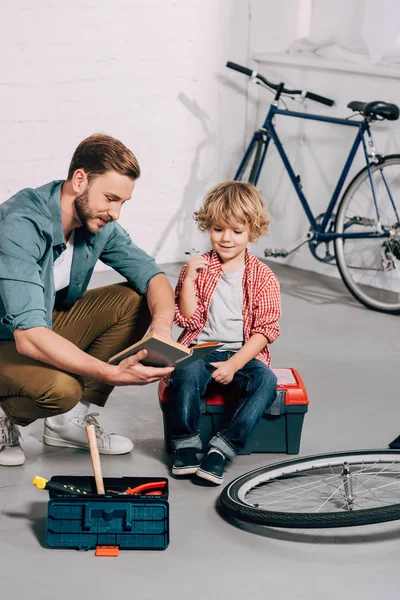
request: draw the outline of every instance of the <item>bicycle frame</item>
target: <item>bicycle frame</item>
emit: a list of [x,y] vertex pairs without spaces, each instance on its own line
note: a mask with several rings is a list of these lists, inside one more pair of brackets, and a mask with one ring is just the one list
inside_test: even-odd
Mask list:
[[[365,138],[365,133],[370,134],[368,121],[352,121],[328,116],[297,112],[279,109],[277,105],[272,103],[262,128],[255,132],[236,174],[236,180],[248,157],[255,142],[262,139],[264,146],[259,166],[254,181],[255,186],[258,181],[270,141],[273,140],[309,221],[316,240],[328,242],[337,238],[346,238],[388,237],[389,233],[381,226],[381,231],[373,232],[345,233],[335,233],[326,231],[344,184],[360,145],[362,145],[366,162],[379,224],[380,222],[379,211],[373,182],[371,174],[369,158]],[[324,122],[356,128],[357,132],[342,172],[339,178],[331,198],[322,222],[318,224],[311,210],[307,199],[303,193],[301,187],[277,133],[273,121],[276,115]],[[386,187],[388,183],[384,180]]]

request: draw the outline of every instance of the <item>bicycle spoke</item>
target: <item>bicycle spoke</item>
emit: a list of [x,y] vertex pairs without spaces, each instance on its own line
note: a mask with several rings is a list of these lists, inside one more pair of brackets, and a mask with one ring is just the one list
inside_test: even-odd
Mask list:
[[[246,494],[245,501],[251,506],[270,511],[274,507],[280,511],[311,512],[315,513],[347,510],[360,510],[367,507],[371,504],[383,506],[391,505],[400,495],[400,472],[396,461],[380,465],[378,460],[370,464],[350,465],[350,479],[353,484],[353,498],[347,497],[344,490],[345,486],[344,480],[341,475],[343,467],[333,466],[324,467],[320,474],[318,469],[306,475],[302,473],[295,473],[290,477],[285,476],[274,478],[253,488]],[[305,476],[308,481],[304,481]]]

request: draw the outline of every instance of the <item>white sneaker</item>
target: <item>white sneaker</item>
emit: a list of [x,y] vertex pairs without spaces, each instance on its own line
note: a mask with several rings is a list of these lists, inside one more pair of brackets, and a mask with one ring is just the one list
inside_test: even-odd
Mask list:
[[93,424],[95,427],[99,453],[106,454],[125,454],[130,452],[134,446],[131,440],[125,437],[117,435],[113,433],[106,433],[95,418],[100,413],[90,413],[82,418],[76,417],[72,418],[64,425],[53,425],[45,418],[44,425],[43,442],[48,445],[84,449],[89,451],[88,437],[87,439],[86,425]]
[[7,466],[15,466],[22,465],[25,461],[25,455],[20,445],[19,440],[21,435],[18,427],[12,423],[8,417],[0,416],[0,465]]

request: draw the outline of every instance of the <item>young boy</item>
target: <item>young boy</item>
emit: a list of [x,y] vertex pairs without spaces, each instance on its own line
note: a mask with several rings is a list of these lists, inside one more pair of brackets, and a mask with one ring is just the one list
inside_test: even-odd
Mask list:
[[[234,461],[236,455],[245,445],[260,418],[276,397],[276,377],[270,369],[270,356],[268,347],[279,335],[278,319],[281,313],[279,283],[270,268],[248,252],[247,245],[267,233],[270,218],[260,194],[252,184],[228,181],[213,188],[207,195],[202,206],[194,217],[201,231],[209,231],[212,250],[201,256],[192,257],[181,271],[176,290],[175,323],[184,329],[178,341],[186,346],[213,340],[224,342],[222,347],[185,368],[173,372],[171,376],[171,431],[175,455],[172,471],[174,475],[195,474],[216,484],[222,484],[225,460]],[[201,399],[205,396],[207,385],[213,381],[224,387],[231,383],[240,393],[240,400],[230,421],[209,443],[210,448],[200,465],[197,456],[202,447],[199,434],[199,425],[201,414]]]

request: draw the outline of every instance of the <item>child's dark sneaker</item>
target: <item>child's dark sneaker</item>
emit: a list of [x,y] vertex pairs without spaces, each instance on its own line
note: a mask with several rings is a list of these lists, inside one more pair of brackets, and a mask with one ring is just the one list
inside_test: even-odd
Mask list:
[[175,450],[174,461],[172,469],[172,473],[177,476],[193,474],[197,472],[199,465],[199,461],[196,453],[196,449],[188,447],[189,448],[182,448]]
[[218,452],[213,451],[208,453],[204,458],[201,464],[196,473],[196,475],[213,483],[219,485],[223,483],[224,466],[225,460],[224,456]]

